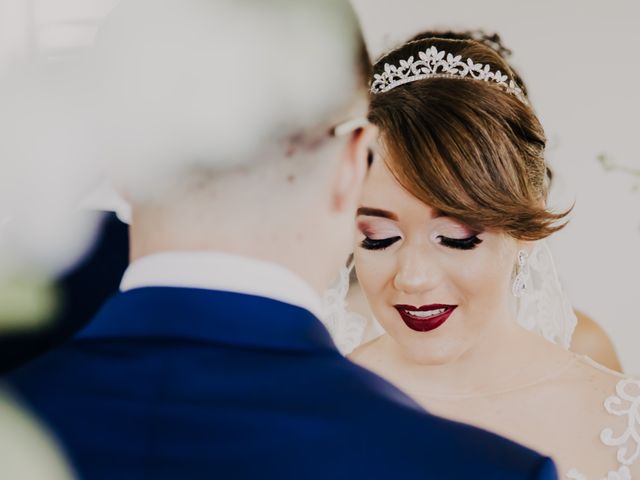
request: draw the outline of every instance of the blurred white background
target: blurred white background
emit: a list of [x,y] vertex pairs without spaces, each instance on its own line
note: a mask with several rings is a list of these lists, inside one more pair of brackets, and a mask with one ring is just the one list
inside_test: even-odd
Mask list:
[[[606,172],[596,158],[602,153],[623,166],[640,169],[637,114],[640,110],[640,93],[636,87],[640,66],[636,59],[640,36],[636,21],[640,16],[640,5],[630,0],[613,0],[606,2],[495,0],[385,0],[352,0],[359,14],[374,58],[414,34],[426,29],[440,28],[469,29],[481,28],[489,32],[498,32],[514,54],[511,60],[528,84],[531,97],[549,136],[548,158],[555,174],[551,203],[561,209],[576,203],[570,226],[552,238],[551,243],[564,284],[575,306],[595,318],[610,334],[627,372],[640,375],[640,319],[635,307],[640,288],[635,275],[640,268],[640,192],[633,191],[637,178],[621,172]],[[73,49],[91,44],[97,22],[118,0],[0,0],[0,72],[20,58],[59,55]]]

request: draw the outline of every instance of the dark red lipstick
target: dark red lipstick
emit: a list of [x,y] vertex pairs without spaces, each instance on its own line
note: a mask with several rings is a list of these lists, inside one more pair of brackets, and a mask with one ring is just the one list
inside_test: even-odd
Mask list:
[[430,304],[419,307],[408,305],[394,305],[394,306],[407,326],[413,330],[421,332],[425,332],[433,330],[443,325],[457,307],[457,305]]

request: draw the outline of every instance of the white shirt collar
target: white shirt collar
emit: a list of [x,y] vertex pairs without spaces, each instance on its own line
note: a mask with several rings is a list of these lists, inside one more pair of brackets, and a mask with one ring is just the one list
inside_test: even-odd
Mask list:
[[146,256],[132,262],[126,270],[120,285],[121,292],[142,287],[162,286],[209,289],[242,293],[269,298],[304,308],[319,318],[321,313],[321,303],[319,294],[303,279],[286,268],[274,263],[221,252],[205,252],[173,251]]

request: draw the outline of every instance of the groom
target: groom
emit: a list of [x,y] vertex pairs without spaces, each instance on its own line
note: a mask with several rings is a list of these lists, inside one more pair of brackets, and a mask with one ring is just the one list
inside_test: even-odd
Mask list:
[[[123,109],[112,128],[126,128],[129,136],[110,132],[109,138],[123,141],[108,153],[138,164],[129,177],[120,169],[118,183],[132,206],[131,261],[117,293],[77,338],[10,375],[11,384],[56,433],[84,479],[331,479],[335,478],[436,479],[556,479],[552,461],[500,437],[427,414],[397,389],[340,356],[320,320],[320,294],[331,282],[351,248],[358,195],[366,173],[368,150],[377,133],[359,118],[367,114],[368,59],[354,13],[344,0],[230,0],[124,0],[99,43],[107,65],[118,64],[118,74],[109,76],[106,108]],[[220,31],[233,34],[224,42],[215,40]],[[260,67],[267,53],[272,68]]]

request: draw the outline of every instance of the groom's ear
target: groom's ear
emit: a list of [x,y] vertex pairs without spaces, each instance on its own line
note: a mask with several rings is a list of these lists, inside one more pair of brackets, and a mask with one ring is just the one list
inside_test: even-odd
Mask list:
[[378,134],[378,129],[374,125],[368,124],[351,133],[342,155],[338,168],[334,184],[333,199],[333,206],[335,210],[340,211],[353,207],[354,208],[359,198],[364,180],[372,158],[371,153]]

